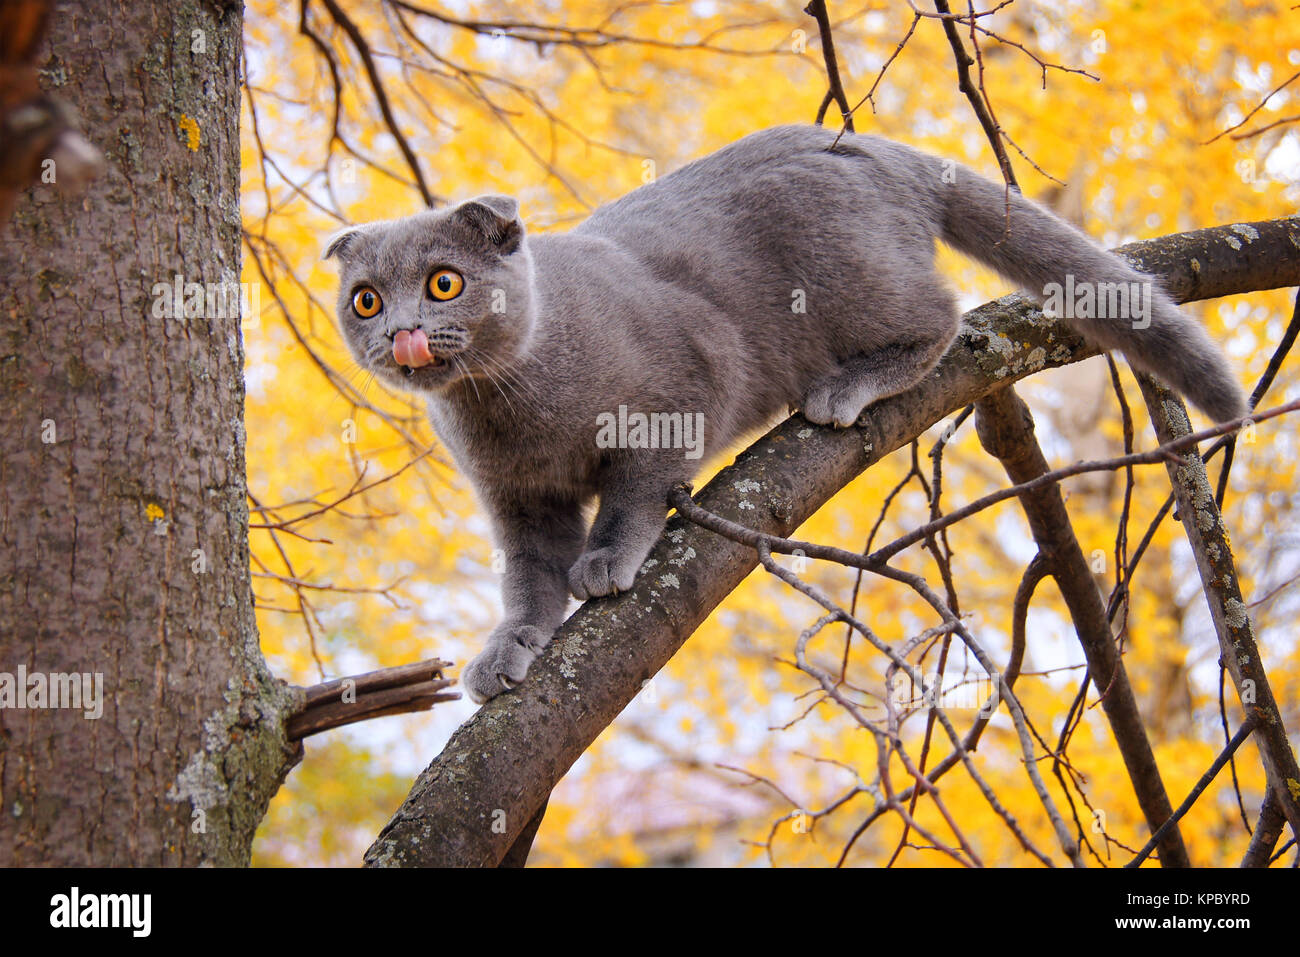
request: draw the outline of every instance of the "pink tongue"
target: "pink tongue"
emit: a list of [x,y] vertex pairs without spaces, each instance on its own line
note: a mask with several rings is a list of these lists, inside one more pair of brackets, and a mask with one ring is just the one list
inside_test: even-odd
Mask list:
[[393,343],[393,357],[398,364],[414,368],[422,367],[432,362],[434,358],[430,351],[426,334],[420,328],[412,331],[402,330],[396,333]]

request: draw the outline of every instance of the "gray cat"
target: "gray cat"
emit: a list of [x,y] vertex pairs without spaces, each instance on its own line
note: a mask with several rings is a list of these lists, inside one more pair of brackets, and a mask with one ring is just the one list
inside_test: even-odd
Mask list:
[[[665,523],[669,488],[692,477],[701,456],[719,452],[796,404],[813,424],[849,427],[871,403],[911,387],[931,370],[956,336],[959,314],[952,295],[932,267],[938,238],[1022,284],[1101,348],[1122,350],[1135,367],[1154,373],[1218,421],[1245,414],[1244,396],[1216,345],[1141,274],[1041,207],[1013,193],[1008,234],[1004,188],[952,163],[883,139],[806,125],[760,131],[604,206],[571,232],[526,237],[515,199],[487,195],[452,208],[348,229],[330,239],[324,255],[342,260],[338,311],[345,337],[362,366],[390,385],[424,394],[436,432],[476,489],[505,556],[504,619],[461,676],[469,695],[479,703],[515,686],[564,618],[569,594],[585,600],[627,590]],[[590,529],[584,510],[599,499]]]

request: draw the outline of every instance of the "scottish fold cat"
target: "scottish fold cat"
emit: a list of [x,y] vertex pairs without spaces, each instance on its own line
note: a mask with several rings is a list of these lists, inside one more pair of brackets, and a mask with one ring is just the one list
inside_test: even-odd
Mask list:
[[1122,350],[1135,367],[1153,373],[1218,421],[1245,413],[1243,394],[1217,346],[1146,277],[1034,202],[1013,193],[1008,218],[1004,188],[950,162],[884,139],[808,126],[784,126],[755,133],[603,206],[567,234],[527,235],[514,198],[487,195],[450,208],[347,229],[329,239],[324,256],[341,260],[338,314],[346,341],[362,366],[390,385],[425,395],[433,427],[475,489],[505,556],[504,619],[460,677],[470,696],[479,703],[515,686],[563,619],[570,594],[584,600],[628,590],[665,522],[669,488],[692,477],[699,462],[796,405],[813,424],[848,428],[871,403],[911,387],[933,368],[955,337],[959,314],[952,295],[934,269],[935,240],[942,240],[1019,283],[1100,348]]

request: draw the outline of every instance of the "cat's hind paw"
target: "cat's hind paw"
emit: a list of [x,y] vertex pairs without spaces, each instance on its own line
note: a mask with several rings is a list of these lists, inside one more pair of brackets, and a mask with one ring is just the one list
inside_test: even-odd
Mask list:
[[809,390],[802,407],[803,416],[815,424],[846,428],[855,425],[862,412],[877,396],[869,384],[849,378],[842,377],[822,381]]
[[460,682],[474,703],[482,704],[505,691],[511,690],[524,680],[531,663],[543,649],[550,639],[550,634],[533,625],[500,626],[491,634],[484,650],[465,667],[460,676]]

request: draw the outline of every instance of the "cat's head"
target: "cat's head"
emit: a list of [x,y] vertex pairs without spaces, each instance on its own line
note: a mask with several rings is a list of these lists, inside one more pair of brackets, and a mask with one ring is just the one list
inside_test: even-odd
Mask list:
[[337,257],[341,263],[338,314],[343,335],[360,365],[384,381],[399,388],[438,393],[466,377],[495,378],[526,350],[533,326],[532,267],[516,200],[503,196],[483,196],[446,210],[429,210],[399,220],[376,222],[345,229],[328,239],[323,258]]

